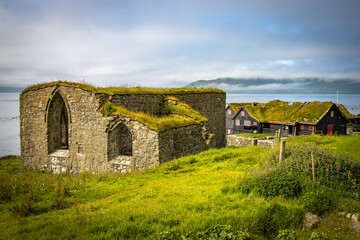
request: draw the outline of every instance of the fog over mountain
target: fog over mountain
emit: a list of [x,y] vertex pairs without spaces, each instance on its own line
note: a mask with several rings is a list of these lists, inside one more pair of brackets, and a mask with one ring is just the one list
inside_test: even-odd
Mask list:
[[273,93],[287,93],[285,94],[294,93],[319,93],[324,94],[329,93],[333,93],[337,91],[344,94],[360,94],[360,81],[351,79],[339,79],[333,80],[322,78],[309,78],[283,79],[261,78],[220,78],[213,80],[201,80],[195,81],[185,86],[187,87],[208,88],[218,88],[230,93],[262,93],[266,94]]

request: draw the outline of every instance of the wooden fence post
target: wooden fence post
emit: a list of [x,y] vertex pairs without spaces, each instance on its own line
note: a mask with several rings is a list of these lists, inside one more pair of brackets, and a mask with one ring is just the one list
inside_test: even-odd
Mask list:
[[284,158],[285,148],[285,142],[286,144],[285,140],[282,140],[280,146],[280,151],[279,160],[279,164],[280,166]]
[[312,163],[312,167],[313,181],[316,181],[315,170],[314,159],[314,155],[312,150],[311,155]]

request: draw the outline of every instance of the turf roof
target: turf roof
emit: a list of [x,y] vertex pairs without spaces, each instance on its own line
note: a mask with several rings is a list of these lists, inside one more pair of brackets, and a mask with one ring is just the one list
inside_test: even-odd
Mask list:
[[360,118],[360,117],[350,113],[345,107],[345,106],[341,104],[337,104],[338,107],[345,116],[349,119],[356,118]]
[[61,81],[56,81],[54,82],[44,83],[30,86],[23,90],[22,93],[47,87],[59,85],[77,87],[87,91],[99,93],[103,93],[111,95],[116,94],[177,94],[198,93],[226,93],[220,89],[212,88],[154,88],[134,87],[130,88],[124,87],[105,87],[107,88],[99,87],[95,87],[89,84],[75,82]]
[[265,122],[287,124],[295,124],[296,122],[317,123],[333,104],[332,102],[320,102],[314,101],[309,103],[293,102],[289,102],[277,100],[269,102],[265,104],[258,104],[254,106],[250,105],[245,106],[246,111],[254,118],[260,122]]

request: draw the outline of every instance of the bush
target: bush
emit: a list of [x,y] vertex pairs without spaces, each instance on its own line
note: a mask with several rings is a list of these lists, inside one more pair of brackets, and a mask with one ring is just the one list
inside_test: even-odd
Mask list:
[[66,207],[66,197],[70,195],[70,191],[69,187],[65,185],[61,179],[59,177],[58,182],[57,187],[56,187],[53,200],[53,204],[52,206],[57,209],[62,209]]
[[334,207],[334,199],[333,194],[328,190],[323,189],[325,188],[318,187],[318,188],[308,192],[304,193],[302,200],[304,205],[304,209],[309,212],[314,213],[318,215],[324,214],[326,212],[330,210]]
[[25,217],[29,216],[34,213],[36,209],[34,197],[32,193],[31,192],[27,194],[25,201],[18,204],[19,203],[15,203],[10,209],[10,210],[14,217]]
[[11,185],[7,180],[3,179],[1,179],[0,186],[0,202],[7,202],[11,200],[12,200],[13,189]]
[[213,240],[217,239],[226,240],[246,240],[250,239],[250,237],[248,233],[240,231],[236,233],[231,232],[231,226],[229,225],[217,225],[213,227],[212,228],[201,231],[195,232],[197,233],[188,232],[184,234],[179,233],[174,230],[160,232],[158,235],[158,239],[161,240],[175,240],[179,239],[184,240],[188,239],[195,240]]
[[284,196],[288,198],[297,197],[301,195],[302,191],[302,186],[299,177],[296,173],[293,173],[287,169],[283,168],[279,168],[274,170],[269,170],[269,172],[264,175],[260,176],[256,176],[251,179],[245,179],[245,181],[240,183],[240,188],[243,192],[248,193],[253,189],[257,192],[266,197],[275,197],[280,195]]
[[302,209],[298,208],[289,209],[277,203],[272,203],[262,211],[259,212],[254,218],[254,222],[256,221],[254,226],[250,227],[252,231],[258,234],[268,237],[273,237],[277,234],[280,229],[289,228],[297,228],[301,226],[303,219],[304,212]]
[[278,236],[276,237],[280,240],[295,240],[297,239],[297,235],[296,231],[292,230],[284,229],[286,230],[280,230]]

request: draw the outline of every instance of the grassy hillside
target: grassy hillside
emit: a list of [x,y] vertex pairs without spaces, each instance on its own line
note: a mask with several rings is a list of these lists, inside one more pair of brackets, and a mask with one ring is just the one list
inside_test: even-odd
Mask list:
[[[360,235],[347,228],[349,221],[338,217],[334,214],[339,211],[360,212],[359,193],[359,182],[354,176],[360,176],[360,156],[358,148],[360,141],[360,137],[346,136],[348,137],[297,137],[287,143],[286,160],[280,167],[277,162],[277,149],[265,149],[257,147],[213,149],[196,155],[180,158],[149,171],[124,175],[115,174],[97,175],[83,174],[76,176],[69,174],[54,175],[34,170],[21,169],[19,159],[15,157],[2,157],[0,163],[0,239],[271,239],[281,234],[286,236],[297,235],[298,239],[309,239],[311,234],[316,233],[324,239],[360,239]],[[317,229],[303,232],[300,227],[306,210],[320,214],[324,221]],[[317,179],[314,183],[307,171],[309,155],[312,150],[317,163],[316,173]],[[332,170],[343,171],[347,174],[345,179],[327,178],[323,166],[333,166]]]

